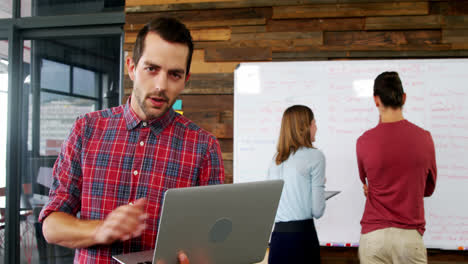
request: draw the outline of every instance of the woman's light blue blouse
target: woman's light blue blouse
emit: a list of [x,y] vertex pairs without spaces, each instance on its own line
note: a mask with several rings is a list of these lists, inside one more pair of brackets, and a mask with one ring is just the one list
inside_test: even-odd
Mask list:
[[293,154],[290,155],[288,159],[279,165],[273,160],[268,170],[268,179],[284,179],[284,185],[276,217],[274,222],[282,222],[302,220],[314,218],[319,218],[323,215],[325,208],[325,197],[324,193],[325,185],[325,156],[319,149],[302,147]]

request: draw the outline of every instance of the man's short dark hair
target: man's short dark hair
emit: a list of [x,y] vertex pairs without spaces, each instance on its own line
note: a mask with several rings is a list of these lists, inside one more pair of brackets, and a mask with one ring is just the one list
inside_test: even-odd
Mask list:
[[379,96],[380,99],[384,106],[389,107],[396,109],[396,108],[400,108],[404,105],[403,98],[404,90],[399,76],[397,72],[384,72],[377,76],[374,82],[374,96]]
[[175,18],[167,17],[162,17],[155,18],[148,23],[139,31],[135,44],[133,51],[133,60],[136,66],[137,65],[144,51],[145,45],[145,39],[149,31],[157,34],[163,39],[169,42],[178,43],[184,44],[188,46],[189,52],[187,60],[186,74],[190,73],[190,68],[194,46],[190,32],[185,25]]

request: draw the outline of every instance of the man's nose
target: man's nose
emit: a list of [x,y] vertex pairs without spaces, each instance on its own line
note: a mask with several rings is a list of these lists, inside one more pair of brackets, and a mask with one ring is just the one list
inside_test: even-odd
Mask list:
[[168,81],[167,74],[163,72],[161,72],[156,76],[155,80],[155,84],[154,82],[155,87],[154,88],[159,91],[164,91],[167,89]]

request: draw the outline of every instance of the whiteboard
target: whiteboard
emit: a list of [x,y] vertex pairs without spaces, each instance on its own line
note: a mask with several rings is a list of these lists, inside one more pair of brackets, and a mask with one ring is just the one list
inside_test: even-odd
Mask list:
[[406,119],[430,131],[435,142],[438,173],[436,190],[432,197],[425,198],[426,230],[424,241],[428,248],[457,249],[461,246],[468,249],[468,59],[434,59],[430,60],[330,61],[241,63],[234,73],[234,182],[246,182],[266,179],[267,170],[275,152],[282,114],[287,107],[296,104],[308,105],[314,112],[318,129],[314,145],[323,151],[326,157],[326,189],[343,191],[328,201],[324,216],[316,221],[316,225],[320,243],[347,244],[358,245],[361,229],[360,222],[364,208],[365,200],[359,178],[355,150],[356,139],[365,131],[376,126],[378,122],[378,111],[373,102],[373,79],[383,71],[398,71],[408,98],[403,111]]

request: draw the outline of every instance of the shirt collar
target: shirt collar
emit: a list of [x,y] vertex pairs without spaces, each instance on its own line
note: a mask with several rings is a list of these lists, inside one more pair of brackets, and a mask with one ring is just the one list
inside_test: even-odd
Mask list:
[[151,130],[156,134],[159,134],[163,130],[170,124],[171,124],[174,119],[176,115],[175,111],[171,108],[162,116],[158,118],[148,121],[142,121],[136,114],[131,107],[130,103],[132,98],[130,96],[125,105],[124,110],[124,117],[126,124],[127,129],[130,130],[134,129],[138,127],[150,126]]

